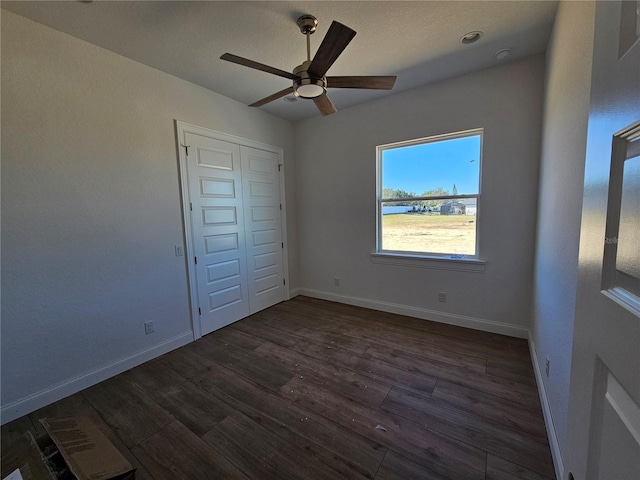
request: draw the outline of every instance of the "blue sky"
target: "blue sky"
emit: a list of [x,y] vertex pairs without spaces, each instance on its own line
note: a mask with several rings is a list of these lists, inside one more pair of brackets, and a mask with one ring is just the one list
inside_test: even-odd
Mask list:
[[383,151],[382,168],[383,188],[401,189],[419,196],[425,191],[441,187],[451,192],[455,182],[459,194],[478,194],[481,135],[475,135],[468,137],[458,138],[419,145],[397,148]]

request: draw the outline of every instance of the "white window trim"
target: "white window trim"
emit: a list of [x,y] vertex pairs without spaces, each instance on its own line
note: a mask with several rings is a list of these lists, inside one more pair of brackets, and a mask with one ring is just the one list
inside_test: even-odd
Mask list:
[[[483,163],[482,154],[484,138],[484,128],[478,128],[457,132],[437,135],[411,140],[397,142],[376,146],[376,251],[370,254],[373,263],[397,265],[481,273],[485,270],[486,261],[479,257],[480,247],[479,241],[480,235],[480,218],[481,214],[480,203],[482,184],[482,171]],[[476,236],[475,255],[442,254],[429,252],[405,252],[385,250],[381,250],[382,240],[382,206],[383,200],[390,200],[382,198],[382,152],[391,149],[466,137],[480,134],[479,184],[477,195],[464,195],[448,196],[448,198],[462,198],[469,197],[476,198]],[[437,199],[441,197],[431,197]]]
[[465,257],[457,258],[452,255],[446,256],[438,256],[422,255],[410,252],[404,253],[397,253],[384,251],[370,253],[371,261],[374,263],[379,264],[414,267],[467,272],[476,273],[484,273],[485,269],[486,261],[475,257]]

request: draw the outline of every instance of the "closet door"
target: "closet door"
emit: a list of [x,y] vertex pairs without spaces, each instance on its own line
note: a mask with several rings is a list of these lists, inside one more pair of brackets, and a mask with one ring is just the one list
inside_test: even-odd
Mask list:
[[244,217],[246,237],[246,249],[248,276],[247,280],[251,314],[285,300],[282,237],[279,170],[279,156],[274,152],[243,146],[240,148],[241,156],[243,196],[244,200]]
[[185,141],[188,146],[187,161],[192,237],[195,258],[191,259],[196,272],[197,285],[190,287],[197,290],[198,311],[193,313],[200,319],[202,336],[249,315],[250,305],[247,284],[247,274],[242,172],[239,145],[191,133],[185,133]]

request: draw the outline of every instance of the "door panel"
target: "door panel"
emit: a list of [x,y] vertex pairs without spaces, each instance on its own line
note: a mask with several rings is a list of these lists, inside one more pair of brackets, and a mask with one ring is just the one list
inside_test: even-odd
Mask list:
[[608,479],[640,479],[640,410],[637,405],[610,371],[600,364],[602,387],[603,394],[597,397],[594,411],[596,411],[594,428],[599,434],[599,438],[594,443],[592,475],[597,472],[597,478]]
[[284,285],[281,219],[279,171],[279,156],[273,152],[242,146],[241,150],[243,189],[245,212],[245,226],[247,237],[248,284],[251,308],[251,314],[284,300],[285,296]]
[[[637,208],[630,214],[628,203],[637,204],[637,181],[634,176],[635,168],[634,137],[640,117],[640,44],[638,40],[638,9],[633,6],[638,2],[596,2],[592,87],[587,144],[576,312],[572,360],[568,456],[565,478],[571,473],[576,480],[595,479],[640,479],[640,299],[637,295],[639,279],[635,275],[640,253],[637,243]],[[629,284],[619,281],[619,271],[633,278]],[[630,145],[623,151],[618,146],[623,144]]]
[[197,283],[196,287],[200,313],[201,331],[203,335],[247,316],[250,312],[247,283],[245,246],[240,149],[238,145],[187,132],[185,140],[189,146],[187,158],[192,223],[192,235]]

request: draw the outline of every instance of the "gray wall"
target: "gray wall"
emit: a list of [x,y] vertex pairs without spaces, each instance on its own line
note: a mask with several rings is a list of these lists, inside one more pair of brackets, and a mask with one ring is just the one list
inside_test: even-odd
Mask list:
[[[297,194],[301,292],[316,296],[498,331],[526,336],[529,327],[531,299],[544,76],[544,56],[538,56],[480,71],[348,109],[328,118],[315,117],[295,124]],[[383,144],[484,126],[484,135],[479,242],[481,257],[487,261],[485,273],[474,273],[373,263],[370,254],[376,250],[376,146]],[[447,291],[447,304],[437,302],[439,291]],[[341,278],[341,287],[334,287],[334,277]]]
[[[189,318],[185,258],[174,256],[174,246],[184,243],[174,119],[184,121],[284,148],[289,226],[290,284],[297,286],[297,260],[295,236],[293,129],[291,124],[222,96],[8,12],[2,11],[2,392],[3,422],[17,413],[16,408],[38,407],[116,372],[119,368],[148,358],[189,339],[191,328]],[[145,337],[143,323],[149,319],[155,322],[155,333]]]
[[589,111],[595,6],[594,2],[560,2],[553,33],[547,52],[547,69],[544,112],[544,123],[541,160],[533,301],[532,339],[535,346],[538,364],[544,369],[546,356],[550,361],[550,376],[542,376],[558,445],[563,457],[566,450],[569,390],[578,265],[578,250],[582,204],[587,126]]

